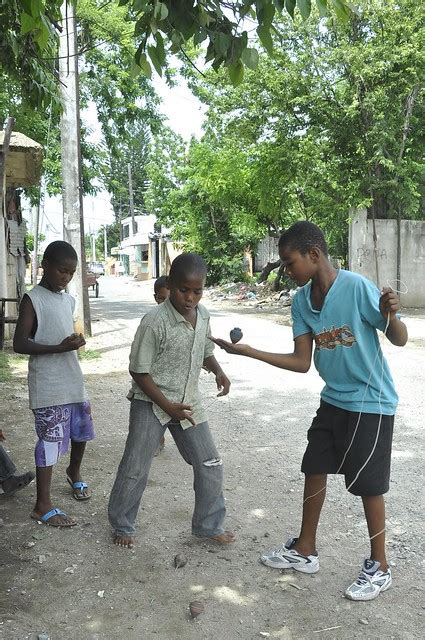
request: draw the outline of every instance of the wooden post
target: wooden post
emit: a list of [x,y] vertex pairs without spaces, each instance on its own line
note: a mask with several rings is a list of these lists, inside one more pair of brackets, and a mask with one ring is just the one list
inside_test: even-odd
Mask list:
[[13,117],[8,117],[4,131],[4,136],[2,146],[0,153],[0,297],[8,298],[7,283],[7,254],[5,229],[6,207],[6,160],[9,149],[10,140],[15,121]]
[[61,116],[61,126],[62,188],[64,240],[70,243],[77,252],[78,260],[77,270],[72,281],[70,289],[76,299],[75,319],[76,331],[91,336],[90,311],[87,288],[85,284],[86,256],[85,257],[83,207],[81,171],[80,124],[77,45],[75,9],[64,0],[62,7],[63,30],[60,37],[59,74],[63,110]]
[[33,285],[37,285],[38,263],[38,248],[39,244],[38,240],[39,234],[39,226],[40,204],[40,200],[35,208],[35,212],[33,228],[33,232],[34,244],[33,248],[32,271],[32,281]]
[[134,207],[134,201],[132,181],[132,174],[131,165],[132,164],[128,163],[128,170],[129,192],[129,198],[130,212],[132,220],[132,232],[133,236],[136,235],[137,230],[136,227]]

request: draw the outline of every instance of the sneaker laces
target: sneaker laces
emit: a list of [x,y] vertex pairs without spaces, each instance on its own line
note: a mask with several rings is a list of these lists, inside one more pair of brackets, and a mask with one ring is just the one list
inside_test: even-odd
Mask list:
[[297,539],[295,538],[290,538],[286,543],[284,542],[280,545],[272,549],[273,554],[274,553],[279,553],[291,550],[295,543]]
[[280,553],[284,551],[287,551],[287,549],[284,542],[281,545],[272,549],[271,552],[275,554]]
[[356,583],[360,586],[367,583],[372,584],[372,576],[368,574],[363,571],[361,571],[356,581]]

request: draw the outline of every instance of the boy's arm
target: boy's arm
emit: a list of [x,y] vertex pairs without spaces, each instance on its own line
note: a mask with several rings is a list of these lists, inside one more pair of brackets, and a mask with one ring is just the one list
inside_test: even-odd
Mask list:
[[406,325],[395,315],[400,308],[399,299],[396,293],[390,288],[383,288],[379,303],[379,306],[381,313],[385,319],[389,319],[386,335],[392,344],[396,346],[403,346],[407,343],[408,335]]
[[214,355],[210,355],[204,359],[203,366],[216,375],[216,380],[217,388],[219,391],[217,397],[223,396],[228,394],[230,389],[231,384]]
[[13,345],[14,351],[22,354],[37,355],[41,355],[66,352],[78,349],[85,344],[85,338],[80,334],[73,334],[67,337],[59,345],[47,345],[34,342],[32,338],[34,334],[34,328],[36,324],[36,315],[31,300],[26,294],[22,300],[19,311],[19,314],[14,336]]
[[259,360],[276,367],[296,372],[305,373],[310,369],[311,362],[313,338],[311,333],[306,333],[295,338],[294,343],[294,352],[289,354],[280,354],[267,352],[258,350],[248,345],[239,343],[235,344],[219,339],[211,338],[219,347],[232,354],[241,355]]
[[191,406],[186,404],[170,402],[164,395],[154,381],[149,373],[138,373],[130,370],[130,374],[140,389],[157,405],[171,417],[174,421],[181,421],[187,419],[195,427],[195,422],[192,416]]

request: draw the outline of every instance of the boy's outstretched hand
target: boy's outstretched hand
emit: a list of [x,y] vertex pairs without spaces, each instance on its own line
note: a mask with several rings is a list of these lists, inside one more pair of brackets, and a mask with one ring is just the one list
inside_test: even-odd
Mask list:
[[395,316],[396,312],[400,310],[400,305],[398,295],[389,287],[384,287],[381,292],[381,296],[379,302],[379,306],[381,314],[386,318],[390,313],[390,320]]
[[67,337],[60,343],[61,349],[64,352],[66,352],[79,349],[86,344],[85,338],[84,338],[83,334],[74,333]]
[[209,339],[213,341],[216,345],[223,349],[228,353],[238,355],[248,355],[249,345],[238,343],[234,344],[225,340],[219,338],[219,339],[209,336]]
[[216,376],[216,380],[217,388],[219,392],[216,397],[226,396],[229,392],[231,383],[223,371],[219,371]]

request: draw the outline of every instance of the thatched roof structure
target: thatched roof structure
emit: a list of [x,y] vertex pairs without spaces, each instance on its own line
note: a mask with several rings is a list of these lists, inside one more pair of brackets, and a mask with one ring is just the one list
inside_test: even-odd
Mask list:
[[[9,146],[9,150],[6,159],[6,187],[26,187],[35,185],[39,182],[41,173],[43,154],[43,149],[41,145],[23,134],[18,132],[12,132]],[[2,151],[4,136],[4,131],[0,131],[0,151]]]

